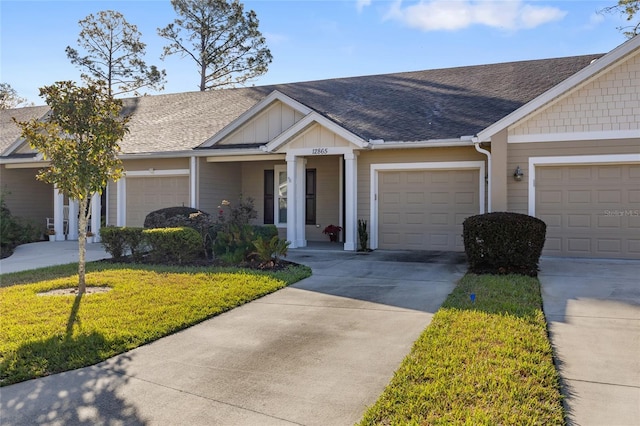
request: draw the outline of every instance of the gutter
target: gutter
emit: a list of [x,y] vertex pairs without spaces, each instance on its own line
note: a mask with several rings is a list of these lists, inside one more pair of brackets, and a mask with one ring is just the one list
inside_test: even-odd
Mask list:
[[464,136],[459,138],[443,139],[437,139],[418,141],[385,141],[381,139],[375,140],[370,139],[369,141],[368,148],[373,149],[402,149],[404,148],[409,149],[422,148],[445,147],[471,146],[471,137]]
[[487,208],[488,212],[492,212],[492,160],[491,153],[484,149],[479,147],[480,141],[478,137],[472,137],[472,141],[476,150],[477,151],[487,156],[487,160],[488,166],[487,171],[488,175],[487,180]]

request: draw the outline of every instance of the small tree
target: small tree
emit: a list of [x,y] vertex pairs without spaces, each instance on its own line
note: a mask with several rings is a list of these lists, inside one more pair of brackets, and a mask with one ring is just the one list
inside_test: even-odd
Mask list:
[[88,74],[83,73],[82,77],[88,81],[92,79],[102,80],[106,82],[109,95],[114,96],[125,93],[132,92],[137,95],[140,88],[147,87],[157,90],[163,90],[166,74],[165,70],[158,70],[156,66],[147,66],[143,58],[147,44],[140,42],[141,34],[135,25],[128,23],[122,14],[116,11],[108,10],[99,12],[97,17],[91,14],[79,22],[81,29],[77,42],[79,47],[87,52],[83,57],[77,50],[69,46],[66,49],[67,56],[74,65],[86,70]]
[[83,294],[86,290],[85,273],[86,233],[91,196],[95,193],[101,193],[109,180],[118,180],[122,173],[122,164],[117,155],[119,151],[118,143],[128,131],[126,125],[129,118],[121,116],[122,102],[112,98],[103,82],[92,83],[85,87],[77,87],[71,80],[40,88],[40,96],[44,97],[51,110],[48,116],[43,120],[32,119],[26,122],[17,122],[22,131],[22,137],[46,159],[50,161],[50,166],[38,172],[37,179],[56,185],[59,190],[70,198],[79,200],[79,278],[78,293]]
[[245,14],[243,5],[239,1],[215,0],[171,0],[172,5],[179,17],[164,28],[158,28],[158,34],[171,42],[164,49],[162,57],[178,53],[190,57],[196,62],[200,76],[199,90],[203,91],[216,88],[233,87],[265,73],[272,60],[271,52],[266,46],[266,41],[258,29],[259,22],[253,9]]

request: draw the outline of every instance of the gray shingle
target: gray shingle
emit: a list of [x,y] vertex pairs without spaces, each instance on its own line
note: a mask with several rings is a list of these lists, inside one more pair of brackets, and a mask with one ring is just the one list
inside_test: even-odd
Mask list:
[[[389,141],[418,141],[455,138],[474,134],[494,123],[586,66],[602,54],[454,68],[314,81],[247,88],[150,96],[125,99],[126,112],[133,115],[129,125],[130,131],[120,145],[124,153],[166,152],[190,150],[197,147],[274,90],[278,90],[324,115],[364,139],[383,139]],[[47,107],[36,107],[31,111],[12,110],[1,112],[2,133],[1,140],[3,149],[10,145],[19,134],[6,119],[6,114],[43,115]]]

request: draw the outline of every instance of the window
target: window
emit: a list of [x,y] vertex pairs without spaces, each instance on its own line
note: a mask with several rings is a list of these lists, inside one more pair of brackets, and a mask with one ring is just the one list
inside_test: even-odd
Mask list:
[[274,211],[276,225],[283,225],[287,223],[287,177],[286,166],[274,166],[274,172],[275,176],[274,183],[275,202]]
[[316,169],[306,169],[305,190],[305,223],[308,225],[316,225]]

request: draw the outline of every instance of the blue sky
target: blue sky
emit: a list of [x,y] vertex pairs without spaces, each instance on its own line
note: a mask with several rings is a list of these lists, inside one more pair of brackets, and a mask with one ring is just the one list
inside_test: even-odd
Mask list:
[[[613,5],[617,1],[471,0],[316,0],[258,0],[244,2],[245,8],[255,10],[274,59],[267,73],[252,83],[259,85],[492,63],[607,52],[626,40],[616,28],[626,23],[620,16],[597,14],[598,10]],[[0,0],[0,81],[11,84],[20,96],[37,105],[43,104],[37,88],[62,80],[79,80],[80,71],[66,59],[65,46],[77,47],[78,21],[101,10],[118,10],[129,23],[137,25],[147,46],[146,62],[166,70],[168,80],[164,93],[170,93],[197,90],[199,79],[195,63],[176,54],[162,62],[159,58],[166,40],[157,36],[156,28],[167,26],[176,17],[169,1],[150,0],[134,1],[20,1]]]

